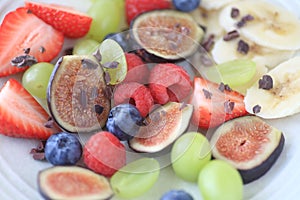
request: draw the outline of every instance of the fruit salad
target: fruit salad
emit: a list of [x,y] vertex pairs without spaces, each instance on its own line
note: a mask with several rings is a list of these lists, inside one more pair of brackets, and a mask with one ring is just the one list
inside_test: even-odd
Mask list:
[[[300,107],[298,102],[299,90],[299,77],[300,21],[289,4],[283,3],[287,8],[278,5],[282,1],[223,0],[87,0],[58,2],[54,0],[43,1],[19,0],[11,4],[8,0],[0,2],[1,17],[0,38],[0,145],[0,181],[5,184],[0,190],[0,199],[149,199],[214,200],[271,199],[275,197],[293,199],[298,176],[297,161],[300,157],[298,126]],[[300,4],[293,2],[296,9]],[[289,196],[283,196],[290,190]]]

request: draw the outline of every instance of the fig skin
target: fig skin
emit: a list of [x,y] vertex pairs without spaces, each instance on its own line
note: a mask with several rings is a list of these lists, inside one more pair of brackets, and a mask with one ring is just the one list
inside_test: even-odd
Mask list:
[[[70,200],[102,200],[111,198],[113,196],[113,192],[109,182],[107,178],[103,176],[93,172],[85,168],[76,166],[54,166],[43,170],[38,173],[38,189],[41,195],[47,200],[59,199]],[[70,189],[73,185],[74,193],[70,193]],[[69,186],[67,191],[64,186]],[[50,187],[52,182],[55,186]],[[60,177],[51,177],[56,175]],[[57,179],[61,180],[57,183]],[[72,177],[76,176],[76,178]]]

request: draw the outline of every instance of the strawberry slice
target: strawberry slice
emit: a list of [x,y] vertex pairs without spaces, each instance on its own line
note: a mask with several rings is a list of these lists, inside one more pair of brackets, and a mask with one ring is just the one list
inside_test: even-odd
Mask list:
[[14,79],[9,79],[2,88],[0,92],[0,134],[13,137],[29,138],[40,139],[46,139],[52,134],[59,131],[54,128],[47,128],[43,125],[48,121],[49,116],[43,108],[37,102],[23,87],[19,82]]
[[215,127],[231,119],[238,117],[243,116],[248,114],[245,108],[244,101],[243,103],[244,96],[237,92],[232,90],[227,86],[223,84],[217,84],[204,79],[200,77],[196,77],[194,80],[194,90],[188,102],[194,106],[194,110],[192,119],[192,123],[196,125],[200,128],[206,129]]
[[62,48],[64,40],[63,34],[41,20],[33,14],[29,12],[27,8],[19,8],[16,10],[11,12],[6,15],[0,28],[0,77],[9,75],[26,70],[26,67],[18,67],[11,65],[11,61],[15,58],[19,56],[24,56],[24,49],[28,49],[29,53],[28,55],[32,56],[39,62],[48,62],[55,58],[59,53]]
[[92,18],[84,13],[79,12],[70,7],[63,6],[54,4],[39,3],[35,2],[27,1],[25,3],[25,7],[29,9],[33,13],[41,19],[63,33],[68,37],[73,38],[77,38],[82,37],[87,34],[90,28],[92,22]]

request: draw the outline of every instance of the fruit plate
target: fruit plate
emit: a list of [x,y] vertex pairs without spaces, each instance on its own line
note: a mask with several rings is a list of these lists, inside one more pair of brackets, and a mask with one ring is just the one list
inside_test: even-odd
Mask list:
[[[286,144],[281,155],[273,167],[264,176],[257,180],[244,186],[244,199],[258,200],[265,199],[298,199],[299,191],[298,186],[300,183],[300,171],[298,167],[298,160],[300,160],[300,138],[300,129],[299,124],[300,118],[300,114],[281,119],[271,120],[267,120],[270,124],[283,131],[286,138]],[[1,184],[0,191],[0,199],[7,200],[14,199],[23,200],[32,199],[37,200],[42,198],[38,192],[36,178],[38,171],[51,165],[43,162],[34,161],[29,153],[31,149],[36,146],[38,141],[11,138],[0,135],[0,180]],[[166,191],[173,189],[184,189],[193,195],[194,199],[201,199],[200,193],[196,184],[184,182],[175,177],[169,166],[162,169],[162,170],[158,181],[151,190],[141,197],[136,199],[150,200],[157,199]],[[63,1],[51,0],[39,0],[48,3],[57,3],[68,6],[72,6],[81,11],[85,11],[89,6],[89,0],[67,0]],[[23,4],[23,0],[0,0],[0,22],[7,12]],[[285,7],[289,10],[299,15],[300,3],[298,0],[291,0],[287,1],[281,0],[268,0],[273,3]],[[72,40],[65,40],[65,47],[72,46]],[[8,79],[6,78],[0,78],[0,86]],[[14,75],[14,77],[19,79],[21,75]]]

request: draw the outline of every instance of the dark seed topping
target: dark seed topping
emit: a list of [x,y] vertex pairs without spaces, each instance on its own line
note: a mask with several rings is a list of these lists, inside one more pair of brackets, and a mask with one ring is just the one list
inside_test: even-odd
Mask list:
[[237,50],[238,52],[245,55],[249,52],[249,48],[250,48],[248,44],[244,41],[243,40],[239,40]]
[[104,110],[104,106],[103,108],[102,106],[97,104],[97,105],[94,106],[94,111],[98,114],[100,115]]
[[229,41],[239,37],[240,36],[238,31],[236,30],[234,30],[229,32],[223,37],[224,42],[225,41]]
[[273,80],[271,76],[269,75],[263,75],[263,76],[259,81],[259,89],[262,89],[269,90],[273,88]]
[[45,47],[41,46],[39,49],[40,52],[43,53],[46,51]]
[[232,91],[232,90],[228,84],[224,84],[222,81],[219,85],[218,89],[222,92],[226,91],[224,90],[228,91]]
[[110,74],[107,72],[105,72],[105,74],[104,78],[106,83],[107,83],[108,85],[111,80]]
[[24,55],[18,56],[11,60],[11,65],[18,67],[24,67],[31,66],[37,63],[38,62],[36,58],[30,55],[26,54]]
[[103,64],[103,66],[104,68],[113,69],[117,68],[119,64],[119,62],[114,61],[112,62],[108,62]]
[[202,90],[206,99],[211,99],[212,95],[212,93],[207,90],[203,89]]
[[242,18],[236,25],[239,29],[240,28],[246,25],[247,22],[250,21],[254,20],[254,17],[251,15],[247,15],[243,17]]
[[260,112],[261,110],[261,106],[257,105],[256,104],[253,108],[253,113],[256,114]]
[[79,101],[81,106],[85,109],[86,108],[88,99],[87,98],[87,94],[85,90],[81,90],[79,96]]
[[30,154],[34,155],[33,156],[33,159],[38,160],[45,160],[45,156],[44,153],[46,141],[40,141],[37,146],[36,148],[32,148],[30,152]]
[[230,101],[226,101],[225,103],[224,101],[224,108],[226,113],[231,114],[234,108],[235,103]]
[[206,40],[201,44],[202,46],[206,51],[210,51],[213,46],[215,42],[214,41],[215,36],[214,34],[210,34]]
[[24,51],[25,54],[29,54],[30,52],[30,48],[25,48]]
[[49,117],[48,121],[45,123],[44,124],[45,127],[48,128],[53,128],[54,127],[54,123],[55,123],[53,119],[51,118],[53,117]]
[[81,62],[83,68],[92,69],[96,69],[99,65],[95,62],[89,59],[82,59]]
[[98,50],[94,52],[93,55],[97,60],[99,63],[102,59],[102,56],[99,49],[96,49]]
[[234,18],[238,17],[240,14],[240,13],[239,9],[233,7],[231,10],[231,17]]

